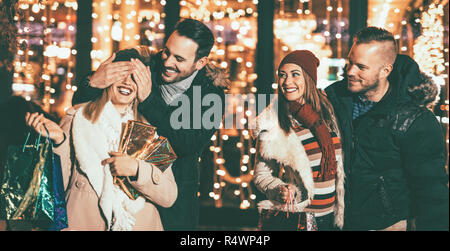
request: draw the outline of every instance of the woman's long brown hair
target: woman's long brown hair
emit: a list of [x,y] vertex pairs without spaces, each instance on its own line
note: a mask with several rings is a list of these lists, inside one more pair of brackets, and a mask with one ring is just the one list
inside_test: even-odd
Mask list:
[[[333,107],[328,99],[324,93],[316,87],[316,84],[308,74],[301,67],[302,74],[305,80],[305,90],[303,95],[305,102],[311,104],[313,108],[320,116],[330,130],[331,131],[336,132],[339,136],[339,131]],[[287,106],[289,101],[287,100],[282,92],[280,85],[278,86],[279,100],[278,110],[279,118],[279,124],[283,131],[288,134],[292,125],[291,121],[289,117],[289,112]]]

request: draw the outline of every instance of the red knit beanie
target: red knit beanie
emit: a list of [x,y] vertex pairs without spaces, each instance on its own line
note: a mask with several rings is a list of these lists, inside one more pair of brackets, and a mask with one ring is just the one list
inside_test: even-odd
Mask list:
[[317,83],[317,68],[320,64],[320,62],[318,58],[311,52],[307,50],[295,50],[284,57],[279,66],[278,71],[279,71],[281,67],[285,64],[290,63],[295,64],[299,66],[312,78],[315,83]]

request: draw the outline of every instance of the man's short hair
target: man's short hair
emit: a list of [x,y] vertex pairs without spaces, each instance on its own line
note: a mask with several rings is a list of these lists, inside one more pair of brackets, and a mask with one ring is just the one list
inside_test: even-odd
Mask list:
[[192,40],[198,44],[198,49],[197,49],[195,61],[196,61],[203,57],[208,56],[214,44],[214,36],[211,30],[203,23],[199,21],[192,19],[185,19],[185,20],[178,22],[175,27],[175,31],[177,31],[179,35],[184,36]]
[[360,44],[374,42],[374,41],[381,42],[392,42],[394,46],[396,55],[398,52],[398,46],[396,41],[392,33],[382,28],[376,27],[366,27],[360,31],[356,34],[353,40],[354,44]]

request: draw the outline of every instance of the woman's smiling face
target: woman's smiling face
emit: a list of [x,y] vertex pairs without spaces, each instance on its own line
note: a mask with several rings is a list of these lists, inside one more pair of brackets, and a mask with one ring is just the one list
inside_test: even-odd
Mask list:
[[111,102],[115,105],[127,105],[131,104],[136,97],[137,95],[137,86],[136,84],[132,79],[130,74],[125,80],[124,82],[111,85],[112,90],[111,91]]
[[278,84],[280,88],[282,93],[288,101],[297,101],[303,104],[304,102],[305,83],[305,79],[303,75],[303,71],[301,67],[295,64],[287,63],[282,66],[279,70],[278,75]]

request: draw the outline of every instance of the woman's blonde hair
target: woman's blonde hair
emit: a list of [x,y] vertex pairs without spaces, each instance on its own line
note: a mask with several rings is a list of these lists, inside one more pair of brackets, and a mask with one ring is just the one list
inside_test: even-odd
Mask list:
[[[93,123],[97,122],[107,102],[111,100],[112,92],[112,85],[111,85],[103,91],[102,95],[96,99],[92,101],[87,104],[83,111],[83,115],[90,121]],[[139,103],[137,100],[137,96],[132,103],[132,108],[134,116],[134,119],[141,122],[145,122],[145,120],[143,116],[139,113],[137,108]]]

